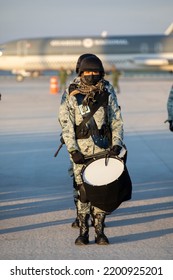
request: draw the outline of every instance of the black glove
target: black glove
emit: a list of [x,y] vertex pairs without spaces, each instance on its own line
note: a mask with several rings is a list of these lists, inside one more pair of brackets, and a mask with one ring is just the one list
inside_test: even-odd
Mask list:
[[113,146],[110,150],[109,155],[112,156],[118,156],[122,148],[121,146],[117,145]]
[[84,162],[84,156],[80,151],[74,150],[76,151],[71,152],[72,160],[73,158],[74,163],[79,164],[83,164]]
[[173,133],[173,121],[169,121],[169,127],[170,131],[172,131]]

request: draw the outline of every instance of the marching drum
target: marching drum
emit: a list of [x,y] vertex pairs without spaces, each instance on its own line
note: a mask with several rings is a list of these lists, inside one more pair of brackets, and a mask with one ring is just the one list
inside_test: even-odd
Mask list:
[[122,202],[131,199],[132,186],[130,177],[127,169],[125,164],[124,164],[123,160],[118,157],[108,157],[102,156],[104,157],[94,158],[85,165],[82,170],[82,177],[86,192],[87,199],[90,201],[93,206],[100,208],[100,209],[109,213],[115,210]]

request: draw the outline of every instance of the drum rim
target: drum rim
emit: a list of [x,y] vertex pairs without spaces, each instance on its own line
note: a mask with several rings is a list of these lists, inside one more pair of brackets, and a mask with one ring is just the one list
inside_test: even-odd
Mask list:
[[[100,156],[94,157],[94,156],[93,154],[93,158],[87,160],[85,164],[84,162],[84,165],[82,169],[85,169],[91,162],[96,161],[103,158],[106,158],[105,156]],[[107,157],[109,160],[109,158],[113,158],[118,160],[124,164],[124,163],[123,159],[117,156],[110,155],[112,156]]]
[[[88,166],[89,165],[93,162],[97,161],[97,160],[106,158],[105,156],[96,156],[98,157],[94,157],[86,162],[82,168],[81,173],[82,180],[84,183],[85,185],[85,183],[87,184],[89,183],[85,181],[83,177],[83,175],[85,171]],[[119,178],[123,173],[125,169],[125,165],[123,160],[117,156],[111,156],[107,158],[111,158],[112,158],[117,160],[121,162],[123,165],[123,170],[121,174],[117,179],[118,180]],[[97,187],[101,187],[103,185],[98,185],[94,184],[93,186]],[[112,183],[113,182],[108,182],[110,183],[105,184],[105,185],[109,186],[108,185]]]

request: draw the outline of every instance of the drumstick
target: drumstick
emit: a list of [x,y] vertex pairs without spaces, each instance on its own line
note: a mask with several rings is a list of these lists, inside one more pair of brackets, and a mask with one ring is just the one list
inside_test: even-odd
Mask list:
[[61,143],[59,147],[54,155],[55,158],[58,154],[64,143]]
[[110,149],[109,149],[105,150],[105,151],[94,154],[93,155],[85,156],[83,157],[87,160],[88,159],[90,159],[101,156],[105,156],[106,157],[109,153]]

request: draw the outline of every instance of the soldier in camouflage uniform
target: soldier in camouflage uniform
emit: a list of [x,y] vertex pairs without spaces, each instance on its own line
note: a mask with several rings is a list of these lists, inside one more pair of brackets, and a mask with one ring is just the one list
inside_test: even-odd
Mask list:
[[112,84],[114,88],[116,91],[116,93],[120,93],[119,78],[121,76],[121,72],[117,69],[115,65],[113,66],[112,67]]
[[171,91],[170,91],[167,103],[167,104],[168,120],[167,120],[169,123],[169,127],[170,131],[172,131],[173,133],[173,87],[172,85]]
[[[73,188],[74,186],[73,192],[73,196],[76,209],[76,214],[77,214],[75,219],[72,223],[71,226],[74,228],[79,228],[78,208],[78,196],[79,198],[78,192],[76,189],[76,184],[73,171],[71,164],[70,165],[69,170],[68,170],[71,177],[73,177]],[[80,81],[80,77],[77,76],[69,86],[64,92],[62,96],[62,98],[61,102],[63,107],[64,107],[63,109],[65,112],[67,108],[65,108],[66,104],[65,100],[69,94],[69,88],[71,92],[73,90],[73,86],[75,89],[77,85]],[[96,57],[96,55],[90,53],[86,53],[84,54],[83,54],[79,57],[77,62],[76,65],[76,74],[80,73],[79,72],[79,68],[81,63],[84,58],[92,56]],[[64,145],[64,140],[62,136],[60,140]],[[93,220],[91,218],[91,224],[93,224]]]
[[[123,123],[120,110],[118,104],[114,90],[112,86],[109,82],[104,80],[104,69],[101,61],[96,57],[89,57],[82,60],[79,70],[80,81],[76,84],[72,85],[65,100],[62,100],[59,112],[59,119],[62,129],[62,135],[69,153],[73,162],[73,168],[77,190],[79,194],[78,209],[80,224],[80,233],[75,242],[76,245],[89,244],[89,230],[88,221],[90,212],[94,218],[95,236],[95,242],[100,245],[105,245],[109,244],[108,239],[104,233],[104,223],[106,212],[93,206],[87,200],[81,175],[81,171],[84,165],[85,160],[85,156],[91,156],[110,147],[110,154],[115,156],[119,154],[123,145]],[[107,96],[107,105],[100,106],[91,119],[82,131],[82,133],[77,134],[77,128],[83,120],[86,115],[91,109],[94,102],[98,101],[103,91]],[[103,141],[105,138],[103,134],[105,123],[106,121],[109,126],[112,136],[111,143],[111,147],[109,146],[108,141]],[[82,100],[81,105],[79,99]]]

